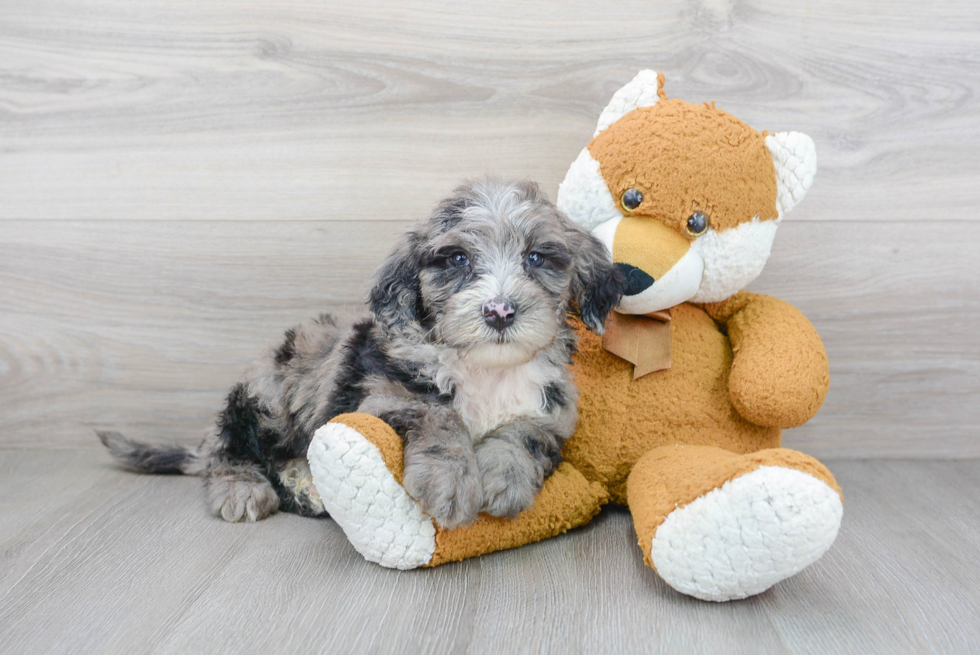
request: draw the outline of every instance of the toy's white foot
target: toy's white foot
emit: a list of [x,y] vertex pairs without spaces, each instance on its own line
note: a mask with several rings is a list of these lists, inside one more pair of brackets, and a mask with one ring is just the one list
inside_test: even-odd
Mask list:
[[797,573],[821,557],[836,539],[843,512],[841,498],[837,491],[815,477],[797,470],[773,466],[763,466],[728,482],[667,515],[653,537],[650,555],[657,572],[671,586],[681,592],[704,600],[721,601],[744,598],[764,591],[780,581]]
[[389,568],[414,569],[429,563],[435,550],[435,528],[432,521],[407,494],[386,463],[378,447],[356,429],[341,422],[331,422],[317,430],[307,453],[315,486],[328,513],[344,531],[351,544],[366,559]]

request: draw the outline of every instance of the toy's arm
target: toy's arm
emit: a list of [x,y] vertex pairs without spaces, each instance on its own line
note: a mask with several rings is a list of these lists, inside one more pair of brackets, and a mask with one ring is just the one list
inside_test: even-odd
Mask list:
[[743,291],[725,301],[702,305],[703,309],[728,333],[734,357],[729,380],[729,393],[734,406],[743,417],[760,426],[785,428],[798,427],[813,417],[824,401],[829,385],[828,359],[821,339],[808,319],[792,305],[769,296]]

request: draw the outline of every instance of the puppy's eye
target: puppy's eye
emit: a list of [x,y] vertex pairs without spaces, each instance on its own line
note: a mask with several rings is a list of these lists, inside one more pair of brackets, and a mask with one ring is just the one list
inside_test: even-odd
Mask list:
[[532,252],[527,255],[526,261],[526,265],[530,268],[537,268],[542,266],[545,262],[545,257],[541,254],[537,252]]
[[455,251],[448,256],[447,260],[450,265],[457,268],[462,268],[468,266],[470,262],[468,256],[463,251]]
[[709,225],[709,217],[703,213],[699,212],[696,212],[690,216],[686,224],[686,230],[690,236],[699,236],[705,233]]
[[621,195],[621,205],[628,211],[633,211],[643,202],[643,194],[638,190],[634,188],[629,188]]

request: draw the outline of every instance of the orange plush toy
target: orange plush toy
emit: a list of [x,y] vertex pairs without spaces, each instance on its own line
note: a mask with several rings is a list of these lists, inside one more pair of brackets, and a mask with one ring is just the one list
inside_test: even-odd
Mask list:
[[812,325],[798,310],[783,301],[741,290],[764,268],[779,221],[803,197],[813,180],[817,161],[812,140],[800,133],[760,133],[711,104],[693,105],[665,97],[662,76],[646,70],[617,92],[600,116],[596,135],[572,165],[558,192],[558,207],[605,242],[630,283],[602,338],[580,328],[575,368],[581,395],[579,428],[563,449],[564,463],[545,484],[533,507],[513,520],[483,517],[469,526],[451,531],[436,527],[401,487],[401,441],[385,423],[366,415],[341,415],[319,430],[308,452],[313,477],[327,508],[357,550],[369,560],[400,569],[430,566],[541,540],[588,522],[606,502],[628,505],[645,561],[674,589],[702,599],[722,601],[758,594],[817,560],[834,542],[842,516],[840,489],[826,467],[807,455],[780,447],[780,430],[807,422],[821,406],[829,384],[826,353]]

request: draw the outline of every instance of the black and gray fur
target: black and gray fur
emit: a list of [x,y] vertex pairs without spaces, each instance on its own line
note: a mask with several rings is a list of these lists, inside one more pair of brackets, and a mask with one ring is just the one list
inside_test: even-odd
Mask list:
[[568,369],[576,345],[567,315],[575,312],[591,330],[601,331],[605,317],[622,295],[624,282],[603,245],[564,216],[531,182],[506,183],[491,179],[464,184],[438,206],[428,220],[408,229],[377,273],[370,294],[370,315],[354,322],[339,322],[327,314],[286,331],[282,345],[256,364],[231,391],[214,430],[197,449],[138,445],[116,433],[99,433],[113,455],[129,467],[143,472],[203,474],[210,508],[228,521],[259,520],[279,509],[313,516],[326,514],[312,486],[296,479],[304,476],[304,458],[314,431],[341,412],[366,412],[387,421],[404,440],[404,488],[439,524],[450,527],[471,522],[481,510],[495,516],[513,516],[530,505],[545,479],[559,465],[561,447],[575,427],[577,394]]

